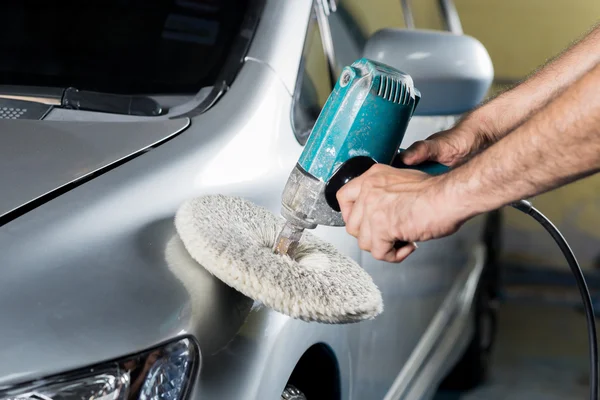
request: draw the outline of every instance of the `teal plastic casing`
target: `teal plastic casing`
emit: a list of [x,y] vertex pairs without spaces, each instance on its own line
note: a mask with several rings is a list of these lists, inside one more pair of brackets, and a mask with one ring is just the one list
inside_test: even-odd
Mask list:
[[[343,69],[314,126],[298,163],[305,172],[320,180],[327,182],[339,167],[353,157],[362,156],[370,157],[377,163],[390,164],[398,152],[409,122],[420,99],[420,94],[409,75],[386,65],[364,58]],[[432,163],[432,165],[415,166],[413,168],[436,174],[444,172],[446,167]]]

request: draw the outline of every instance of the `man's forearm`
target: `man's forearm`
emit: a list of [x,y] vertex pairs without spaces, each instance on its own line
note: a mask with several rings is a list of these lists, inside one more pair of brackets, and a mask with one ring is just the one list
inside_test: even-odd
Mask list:
[[441,178],[439,188],[444,194],[442,198],[459,208],[464,217],[468,218],[474,215],[495,209],[512,202],[539,194],[600,170],[600,63],[583,77],[567,88],[545,107],[514,131],[463,165],[451,171]]
[[556,96],[600,62],[600,24],[581,40],[531,75],[528,79],[514,88],[503,93],[474,111],[464,119],[470,123],[486,125],[485,131],[493,135],[489,142],[497,140],[514,129],[529,117],[539,110]]

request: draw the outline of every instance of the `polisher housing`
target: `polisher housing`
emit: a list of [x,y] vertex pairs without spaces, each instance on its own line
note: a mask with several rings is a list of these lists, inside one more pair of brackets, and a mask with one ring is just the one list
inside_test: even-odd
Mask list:
[[318,117],[304,149],[285,186],[282,197],[282,215],[291,223],[299,228],[308,229],[321,225],[340,226],[344,225],[335,197],[337,190],[350,179],[363,173],[375,163],[390,164],[397,153],[409,122],[420,99],[420,94],[409,75],[386,65],[363,58],[344,68],[333,90]]

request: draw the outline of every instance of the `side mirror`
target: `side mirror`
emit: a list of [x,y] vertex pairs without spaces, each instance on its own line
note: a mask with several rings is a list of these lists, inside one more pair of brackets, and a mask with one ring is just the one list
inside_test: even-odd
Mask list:
[[368,39],[363,52],[363,57],[389,65],[410,75],[421,94],[421,99],[414,115],[455,115],[464,113],[476,107],[485,97],[492,83],[494,72],[490,57],[484,46],[473,37],[440,31],[413,29],[382,29]]

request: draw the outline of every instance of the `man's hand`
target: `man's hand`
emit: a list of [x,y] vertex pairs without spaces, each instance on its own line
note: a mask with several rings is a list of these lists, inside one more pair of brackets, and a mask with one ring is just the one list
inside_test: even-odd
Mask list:
[[502,135],[496,131],[488,116],[484,115],[485,110],[478,110],[476,113],[471,115],[451,129],[439,132],[430,136],[425,140],[416,141],[407,149],[401,154],[402,160],[406,165],[416,165],[426,161],[434,161],[449,166],[456,166],[466,161],[469,157],[482,150],[501,138]]
[[463,163],[474,154],[483,150],[516,129],[532,116],[539,111],[600,63],[600,25],[597,25],[588,35],[535,73],[525,81],[508,91],[501,93],[496,97],[467,115],[452,129],[434,134],[425,140],[416,142],[403,153],[402,161],[408,165],[415,165],[427,160],[434,161],[453,167]]
[[[442,237],[453,233],[461,226],[465,219],[460,214],[460,207],[454,207],[442,192],[443,177],[433,177],[420,171],[395,168],[377,163],[361,176],[352,180],[338,191],[337,196],[348,233],[358,238],[359,247],[363,250],[370,251],[374,258],[390,262],[400,262],[410,255],[416,248],[415,242]],[[411,243],[399,249],[394,248],[395,241],[403,241]]]

